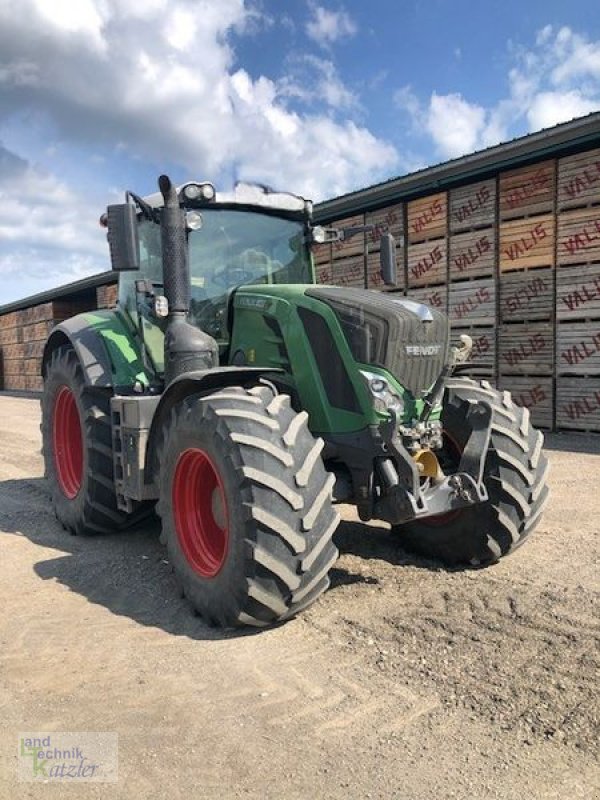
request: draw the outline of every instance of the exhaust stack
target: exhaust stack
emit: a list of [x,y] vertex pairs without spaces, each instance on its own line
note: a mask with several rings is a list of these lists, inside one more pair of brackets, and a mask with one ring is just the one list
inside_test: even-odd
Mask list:
[[165,381],[167,385],[180,375],[188,372],[209,369],[219,365],[218,348],[215,339],[189,323],[188,318],[190,307],[190,276],[186,225],[184,212],[180,207],[177,191],[168,176],[160,175],[158,183],[165,204],[161,212],[161,236],[164,292],[169,308],[164,344]]

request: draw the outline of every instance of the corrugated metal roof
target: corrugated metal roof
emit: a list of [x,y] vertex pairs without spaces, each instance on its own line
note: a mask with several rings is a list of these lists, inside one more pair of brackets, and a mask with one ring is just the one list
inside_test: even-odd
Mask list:
[[361,211],[380,207],[386,204],[424,195],[484,177],[499,170],[520,166],[547,157],[562,155],[592,146],[600,146],[600,112],[594,112],[588,115],[470,154],[339,196],[315,205],[315,218],[322,222]]
[[0,316],[4,314],[48,302],[73,294],[103,286],[117,281],[117,275],[112,271],[107,271],[67,284],[0,306]]

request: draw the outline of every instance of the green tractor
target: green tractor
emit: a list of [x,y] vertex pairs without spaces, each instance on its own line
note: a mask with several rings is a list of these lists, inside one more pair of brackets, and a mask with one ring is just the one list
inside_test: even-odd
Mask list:
[[[167,176],[160,176],[158,193],[144,199],[128,191],[123,204],[109,206],[102,220],[108,230],[112,267],[120,275],[118,308],[82,314],[58,325],[48,338],[43,357],[42,433],[46,472],[58,520],[73,534],[100,533],[130,526],[156,508],[162,523],[162,540],[184,595],[209,623],[224,626],[264,626],[290,618],[317,599],[329,587],[328,573],[339,555],[332,539],[339,521],[334,503],[354,503],[362,520],[387,520],[402,547],[449,564],[487,565],[516,549],[536,526],[548,495],[542,435],[530,425],[528,411],[514,405],[508,393],[457,375],[470,349],[467,336],[460,347],[451,347],[447,317],[437,311],[394,294],[314,284],[312,242],[342,238],[355,232],[313,226],[311,204],[299,197],[245,184],[221,195],[210,183],[188,183],[176,189]],[[381,240],[381,269],[386,284],[395,285],[395,243],[388,233]]]

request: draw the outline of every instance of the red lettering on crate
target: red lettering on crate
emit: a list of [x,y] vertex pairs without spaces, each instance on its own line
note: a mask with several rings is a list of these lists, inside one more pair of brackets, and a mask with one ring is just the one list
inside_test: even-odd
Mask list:
[[595,277],[591,283],[581,285],[576,289],[561,297],[561,302],[571,311],[576,309],[593,300],[600,298],[600,277]]
[[453,216],[458,223],[463,223],[485,204],[490,199],[490,189],[486,186],[482,186],[477,192],[473,198],[469,198],[468,202],[462,205],[453,212]]
[[600,332],[592,336],[591,343],[584,340],[570,347],[561,353],[561,357],[567,364],[571,366],[579,364],[600,352]]
[[540,168],[535,174],[532,179],[522,186],[515,187],[506,194],[506,202],[511,209],[523,204],[537,191],[546,187],[549,182],[549,174],[544,168]]
[[543,222],[539,222],[524,236],[517,241],[511,243],[504,251],[510,260],[517,260],[525,255],[534,247],[547,236],[547,231]]
[[584,169],[572,178],[563,187],[564,194],[570,199],[574,199],[586,190],[595,184],[600,180],[600,160],[594,162],[592,166]]
[[455,306],[453,312],[453,317],[458,320],[462,319],[483,304],[491,300],[491,295],[490,290],[486,287],[480,287],[473,295],[462,301]]
[[421,277],[431,270],[431,269],[443,259],[443,255],[440,246],[437,245],[425,256],[414,265],[411,267],[411,271],[414,277],[417,278]]
[[504,298],[504,305],[509,312],[513,313],[524,307],[526,308],[530,301],[537,297],[548,289],[548,282],[542,278],[538,277],[531,280],[524,286]]
[[581,250],[586,248],[592,243],[600,240],[600,219],[596,219],[591,223],[585,225],[582,229],[571,236],[562,243],[563,248],[567,251],[569,255],[573,255]]
[[470,246],[465,252],[459,254],[452,259],[459,271],[463,271],[477,261],[483,254],[488,252],[491,248],[491,243],[487,235],[484,235],[476,242],[474,246]]
[[490,350],[490,342],[488,336],[484,334],[474,339],[473,345],[473,349],[478,356],[482,356]]
[[414,233],[419,233],[437,218],[443,215],[444,208],[440,199],[438,198],[428,207],[412,221],[411,226]]
[[442,296],[439,291],[435,291],[426,298],[427,304],[431,306],[438,307],[442,307],[444,304]]
[[387,233],[390,229],[398,220],[398,215],[396,209],[390,209],[386,214],[383,221],[376,224],[370,232],[369,231],[368,237],[371,243],[376,243],[383,234]]
[[538,405],[546,400],[547,396],[546,392],[540,384],[538,384],[518,394],[512,394],[517,403],[522,406],[527,408],[531,408]]
[[526,359],[530,358],[544,349],[546,345],[546,341],[544,337],[541,333],[536,333],[529,338],[526,342],[523,342],[516,347],[509,348],[504,357],[509,366],[515,366]]
[[595,391],[591,397],[584,397],[578,400],[571,401],[564,406],[563,407],[568,416],[571,420],[575,420],[593,413],[600,411],[600,391]]

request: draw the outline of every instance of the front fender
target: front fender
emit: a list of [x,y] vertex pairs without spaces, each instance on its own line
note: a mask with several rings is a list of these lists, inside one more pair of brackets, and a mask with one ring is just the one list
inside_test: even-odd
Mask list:
[[44,375],[53,351],[62,345],[71,345],[76,353],[82,368],[86,385],[102,388],[121,387],[131,387],[138,381],[144,386],[149,386],[151,379],[145,369],[133,334],[119,314],[112,309],[79,314],[61,323],[53,329],[45,346],[42,361],[42,375]]
[[206,370],[190,372],[179,376],[169,384],[162,396],[153,417],[150,429],[148,449],[146,455],[146,474],[152,481],[157,470],[157,452],[159,447],[162,429],[173,407],[191,394],[209,394],[213,391],[232,386],[240,386],[247,387],[256,385],[261,378],[271,374],[283,372],[283,369],[225,366]]

